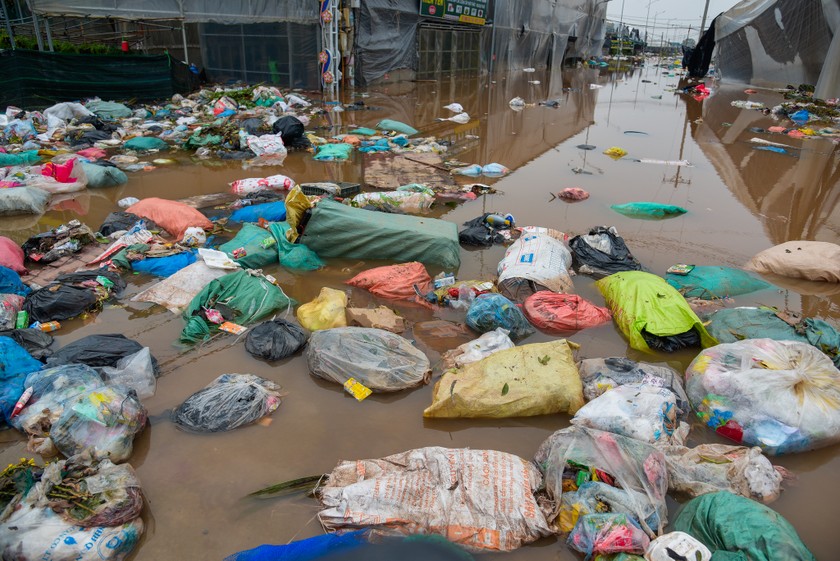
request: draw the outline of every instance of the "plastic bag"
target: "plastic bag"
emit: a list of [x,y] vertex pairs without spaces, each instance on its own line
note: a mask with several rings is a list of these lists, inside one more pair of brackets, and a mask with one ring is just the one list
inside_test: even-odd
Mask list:
[[612,147],[605,150],[604,154],[616,160],[620,159],[627,155],[627,151],[619,147]]
[[30,187],[13,187],[0,189],[0,216],[10,216],[34,214],[40,215],[45,212],[47,204],[50,198],[50,194],[43,190]]
[[583,404],[582,388],[575,364],[570,344],[564,339],[550,342],[526,345],[496,352],[484,359],[467,365],[455,371],[446,372],[435,386],[432,397],[432,403],[423,413],[424,417],[459,417],[498,418],[565,413],[574,414]]
[[569,241],[575,264],[578,273],[591,275],[597,278],[601,278],[617,272],[626,271],[642,270],[642,266],[630,252],[623,239],[618,234],[614,227],[607,228],[602,226],[591,229],[587,235],[576,236]]
[[480,336],[476,339],[463,344],[448,352],[442,357],[445,370],[454,367],[461,367],[466,365],[486,358],[499,351],[514,348],[515,345],[508,335],[508,331],[502,328],[498,328]]
[[596,282],[597,287],[604,297],[618,327],[628,340],[631,347],[642,352],[653,352],[654,349],[671,352],[692,346],[708,347],[716,344],[715,340],[709,335],[702,323],[681,295],[662,278],[645,272],[637,271],[628,271],[614,274]]
[[181,243],[185,246],[194,247],[204,245],[207,239],[205,231],[201,228],[197,227],[191,227],[186,229]]
[[702,266],[696,266],[686,275],[667,274],[665,278],[667,282],[687,298],[719,299],[724,297],[741,295],[769,288],[771,285],[740,270],[726,267]]
[[535,456],[535,462],[544,474],[547,504],[551,509],[551,515],[546,518],[563,533],[572,531],[581,515],[592,513],[582,502],[564,498],[565,493],[571,494],[586,486],[595,484],[593,489],[602,488],[594,497],[600,499],[599,512],[621,513],[632,516],[649,536],[654,537],[662,532],[667,523],[667,507],[665,501],[668,485],[668,477],[663,452],[652,445],[616,434],[576,426],[572,426],[556,432],[543,442]]
[[98,99],[94,99],[85,104],[86,109],[92,112],[101,119],[111,121],[132,116],[132,110],[124,104],[111,101],[103,101]]
[[[22,296],[28,295],[31,291],[29,287],[23,283],[19,274],[12,269],[5,266],[0,266],[0,293],[7,294],[14,294]],[[0,236],[0,247],[2,247],[3,242],[3,238]],[[0,255],[2,255],[2,249],[0,249]]]
[[138,152],[149,152],[155,150],[164,150],[169,148],[169,145],[162,139],[156,137],[146,136],[138,136],[127,141],[123,144],[123,148],[127,150],[132,150]]
[[275,175],[264,178],[250,178],[233,181],[230,185],[232,193],[241,197],[268,190],[281,192],[290,190],[295,186],[295,182],[290,178],[284,175]]
[[419,131],[408,125],[399,121],[388,119],[383,119],[376,125],[376,129],[396,132],[410,136],[417,134]]
[[306,330],[313,331],[343,327],[347,326],[345,311],[347,304],[347,296],[344,292],[326,287],[324,287],[315,299],[300,306],[295,314],[299,322]]
[[[278,252],[275,239],[271,232],[255,224],[245,223],[233,239],[219,246],[219,250],[228,254],[233,260],[244,268],[253,269],[259,269],[278,262]],[[244,248],[245,254],[237,257],[233,251]]]
[[619,213],[628,217],[654,219],[668,218],[681,215],[689,212],[684,208],[673,205],[669,205],[651,202],[633,202],[617,205],[611,205],[610,208]]
[[650,542],[649,538],[632,517],[618,513],[607,513],[603,514],[589,514],[582,516],[568,538],[567,543],[574,549],[590,556],[595,553],[607,554],[624,552],[641,554],[645,552]]
[[24,297],[16,294],[10,294],[0,293],[0,330],[15,329],[17,314],[23,309]]
[[424,265],[418,262],[411,262],[396,265],[386,266],[365,270],[346,282],[348,285],[366,290],[379,297],[391,299],[412,299],[417,295],[416,286],[422,295],[426,293],[431,289],[431,279]]
[[335,555],[358,549],[367,542],[366,538],[367,530],[358,530],[351,532],[340,534],[327,533],[281,545],[272,545],[266,544],[225,557],[224,561],[316,561],[328,555]]
[[221,432],[231,430],[254,422],[270,414],[280,406],[282,394],[280,386],[269,380],[250,374],[222,374],[207,386],[189,397],[172,412],[172,420],[179,428],[196,432]]
[[186,230],[191,227],[199,227],[209,231],[213,226],[212,222],[197,210],[181,202],[156,198],[146,198],[126,209],[128,212],[151,220],[171,234],[175,238],[181,241]]
[[505,166],[501,164],[495,163],[490,163],[482,166],[482,175],[489,177],[501,177],[509,174],[511,170]]
[[24,310],[28,312],[30,322],[44,322],[69,319],[96,309],[100,303],[113,295],[119,295],[125,287],[125,283],[118,273],[101,270],[83,271],[58,275],[54,282],[29,294],[26,298]]
[[276,221],[284,221],[286,218],[286,209],[285,202],[281,201],[245,206],[234,211],[228,221],[233,223],[240,222],[257,222],[261,219],[273,222]]
[[679,421],[675,394],[669,389],[642,383],[621,385],[604,393],[581,408],[575,415],[571,422],[575,425],[606,431],[654,444],[683,445],[689,430],[689,424]]
[[25,255],[22,247],[9,238],[4,236],[0,236],[0,266],[10,269],[19,275],[28,272],[24,264]]
[[532,335],[534,331],[523,314],[515,304],[500,294],[480,294],[472,303],[467,313],[466,322],[470,328],[480,333],[485,333],[500,327],[509,331],[511,339],[516,340],[522,339]]
[[[793,526],[778,513],[755,501],[725,491],[703,495],[686,503],[678,514],[673,526],[674,530],[684,532],[697,539],[712,551],[713,557],[723,559],[717,552],[730,552],[732,556],[726,558],[768,561],[817,561],[814,556],[803,543]],[[738,553],[743,557],[734,557]]]
[[840,261],[840,245],[827,242],[798,240],[784,243],[763,251],[759,253],[751,259],[745,268],[759,273],[772,273],[787,277],[807,279],[808,280],[840,283],[840,269],[837,265]]
[[24,348],[11,338],[7,337],[0,337],[0,411],[4,420],[8,421],[9,417],[13,410],[15,405],[25,390],[24,381],[27,374],[41,369],[43,365],[32,357]]
[[573,285],[569,272],[572,262],[572,256],[563,243],[550,236],[541,234],[528,234],[522,236],[508,248],[498,266],[498,282],[501,292],[520,302],[537,290],[522,290],[518,285],[533,283],[544,289],[556,292],[572,292]]
[[196,262],[197,258],[195,249],[170,255],[165,257],[147,258],[137,261],[132,262],[132,268],[134,272],[138,272],[160,277],[168,277],[188,266]]
[[302,121],[295,116],[285,115],[280,117],[272,123],[272,129],[274,133],[280,135],[284,144],[290,147],[301,148],[309,147],[310,143],[304,134],[305,132],[305,127]]
[[650,543],[645,553],[645,559],[648,561],[673,561],[676,554],[678,560],[679,558],[692,561],[710,561],[712,554],[704,545],[689,535],[682,532],[671,532],[657,538]]
[[452,175],[460,175],[470,177],[477,177],[481,175],[482,169],[481,165],[475,164],[470,165],[450,170]]
[[269,225],[269,230],[276,241],[279,264],[283,267],[288,269],[309,271],[316,270],[324,266],[324,262],[320,259],[316,253],[302,243],[292,243],[288,238],[287,234],[291,231],[288,223],[284,222],[274,222]]
[[255,357],[271,361],[275,361],[293,355],[305,346],[309,335],[302,327],[295,323],[281,319],[267,321],[257,325],[250,329],[245,340],[245,347],[247,352]]
[[700,419],[719,434],[740,444],[761,447],[764,452],[770,455],[805,451],[840,442],[840,372],[827,356],[810,345],[804,343],[766,339],[751,339],[734,343],[718,345],[699,354],[689,366],[686,373],[688,395]]
[[[157,229],[157,226],[151,221],[132,213],[118,211],[109,213],[98,230],[103,236],[108,237],[117,232],[128,231],[140,221],[145,219],[145,225],[147,229]],[[134,201],[139,203],[139,200]]]
[[459,243],[466,246],[483,247],[491,247],[495,244],[500,244],[506,241],[505,236],[499,231],[509,229],[508,226],[496,228],[487,223],[487,218],[492,213],[485,213],[481,216],[473,219],[464,223],[465,228],[459,232]]
[[[92,367],[118,367],[121,360],[147,348],[139,343],[120,334],[94,334],[79,339],[63,347],[47,359],[47,365],[52,366],[66,364],[85,364]],[[152,357],[153,370],[157,371],[157,361]]]
[[687,420],[691,410],[690,402],[683,386],[682,374],[667,366],[650,364],[643,362],[636,362],[624,357],[613,357],[611,358],[602,358],[584,359],[578,363],[578,369],[582,380],[584,397],[588,401],[592,401],[607,391],[625,384],[635,384],[644,383],[651,386],[666,388],[675,394],[678,411],[678,417],[682,420]]
[[542,330],[568,332],[597,326],[611,321],[612,315],[608,309],[597,306],[575,294],[562,294],[546,291],[539,291],[528,297],[523,304],[523,312],[532,325]]
[[435,200],[434,196],[422,193],[403,191],[390,191],[386,192],[381,192],[363,193],[355,196],[352,200],[353,205],[359,207],[373,206],[378,208],[383,207],[393,207],[407,213],[425,213],[430,210]]
[[92,188],[104,188],[122,185],[128,183],[128,177],[123,171],[116,167],[108,166],[104,166],[88,163],[79,163],[87,179],[87,187]]
[[[440,534],[450,541],[474,550],[509,551],[551,534],[532,492],[540,487],[541,479],[538,471],[528,462],[514,455],[495,451],[428,447],[409,451],[380,459],[342,462],[329,474],[326,485],[319,489],[318,496],[323,508],[318,515],[319,521],[330,532],[369,526],[376,533],[421,534]],[[396,488],[405,492],[395,493]]]
[[353,147],[352,145],[344,143],[330,143],[318,147],[314,159],[318,161],[345,161],[349,159],[352,153]]
[[310,338],[306,356],[310,372],[313,376],[342,384],[352,377],[374,392],[391,392],[421,385],[427,382],[430,371],[429,359],[409,341],[401,336],[379,329],[355,327],[343,327],[313,332]]
[[164,307],[177,314],[182,312],[199,292],[213,280],[226,275],[229,271],[222,269],[210,267],[202,261],[197,261],[158,283],[132,297],[131,302],[152,302]]
[[145,399],[153,396],[156,388],[155,363],[148,347],[146,347],[131,355],[127,355],[119,360],[114,367],[103,366],[100,370],[107,384],[127,387],[135,392],[140,399]]

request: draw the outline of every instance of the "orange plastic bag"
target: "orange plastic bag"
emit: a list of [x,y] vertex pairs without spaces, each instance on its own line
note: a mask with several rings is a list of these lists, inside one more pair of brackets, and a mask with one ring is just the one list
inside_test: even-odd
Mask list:
[[199,227],[207,230],[213,227],[212,222],[197,210],[181,202],[156,198],[146,198],[128,208],[126,212],[151,220],[164,229],[178,240],[182,239],[186,230],[191,227]]
[[547,291],[539,291],[528,297],[524,302],[523,311],[529,322],[541,330],[569,332],[596,326],[611,321],[611,313],[609,309],[597,306],[575,294],[564,294]]
[[379,297],[394,299],[413,299],[417,294],[414,288],[415,284],[423,295],[431,290],[431,278],[422,263],[416,262],[379,267],[364,271],[346,282],[348,285],[364,289]]

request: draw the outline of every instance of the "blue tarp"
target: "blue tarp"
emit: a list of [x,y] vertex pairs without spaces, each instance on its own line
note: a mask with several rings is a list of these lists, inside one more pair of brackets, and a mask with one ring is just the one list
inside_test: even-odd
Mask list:
[[284,201],[276,201],[278,202],[267,203],[243,207],[233,212],[228,220],[231,222],[257,222],[262,218],[268,221],[286,221],[286,207]]
[[24,392],[24,382],[27,374],[41,369],[43,364],[35,359],[21,346],[9,337],[0,337],[0,410],[4,421],[8,421],[10,415],[17,401]]
[[168,277],[191,264],[197,260],[195,249],[166,257],[148,258],[138,261],[132,262],[132,268],[134,272],[139,272],[161,277]]
[[0,293],[5,294],[16,294],[22,296],[28,295],[32,290],[22,282],[18,273],[6,267],[0,266]]

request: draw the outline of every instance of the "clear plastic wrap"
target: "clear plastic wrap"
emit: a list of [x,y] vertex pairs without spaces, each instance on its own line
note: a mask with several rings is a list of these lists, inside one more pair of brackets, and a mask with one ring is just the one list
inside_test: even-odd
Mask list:
[[153,397],[156,387],[155,367],[149,347],[144,347],[135,353],[121,358],[114,367],[104,366],[100,370],[108,385],[116,385],[123,386],[135,391],[138,397],[142,399]]
[[281,402],[281,387],[272,381],[250,374],[223,374],[206,387],[193,394],[172,412],[172,421],[182,429],[198,432],[222,432],[252,423],[271,413],[278,408]]
[[446,369],[453,367],[460,367],[484,359],[499,351],[507,349],[513,348],[515,345],[509,336],[509,331],[502,328],[498,328],[488,332],[473,340],[463,344],[452,350],[447,352],[442,358]]
[[590,556],[595,553],[607,554],[616,553],[632,553],[643,554],[651,541],[642,529],[637,526],[632,518],[624,514],[606,513],[603,514],[589,514],[582,517],[568,538],[567,543],[574,549]]

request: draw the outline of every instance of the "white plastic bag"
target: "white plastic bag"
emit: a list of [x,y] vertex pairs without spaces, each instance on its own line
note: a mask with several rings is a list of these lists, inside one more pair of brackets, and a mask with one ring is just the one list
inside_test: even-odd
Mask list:
[[295,182],[290,178],[284,175],[275,175],[264,178],[250,178],[233,181],[231,184],[231,192],[238,196],[247,196],[259,192],[268,190],[279,191],[289,191],[295,186]]
[[149,347],[145,347],[136,353],[124,357],[118,361],[114,367],[101,367],[100,371],[103,375],[107,384],[124,386],[134,390],[140,399],[145,399],[153,396],[156,388],[156,381],[151,354]]
[[283,157],[287,154],[287,150],[284,145],[281,134],[267,134],[260,136],[250,135],[243,131],[240,131],[240,144],[246,144],[248,148],[254,152],[259,157],[266,156],[279,157]]
[[537,283],[555,292],[567,293],[572,291],[573,283],[568,271],[572,263],[572,255],[563,243],[547,235],[537,234],[529,234],[521,237],[507,249],[504,257],[498,265],[499,284],[509,279],[523,278]]
[[444,109],[448,109],[450,111],[454,113],[462,113],[464,110],[462,105],[456,102],[451,103],[451,104],[444,106]]
[[444,361],[447,366],[458,367],[481,360],[499,351],[507,349],[513,348],[515,345],[509,336],[509,331],[502,328],[496,328],[495,330],[488,332],[473,340],[463,344],[445,354]]
[[203,228],[197,227],[190,227],[185,230],[184,236],[181,243],[188,246],[203,246],[206,242],[206,234]]
[[[644,557],[646,561],[672,561],[675,559],[687,559],[691,561],[710,561],[712,556],[711,551],[703,544],[688,534],[676,531],[658,537],[649,544]],[[675,557],[672,552],[681,557]]]
[[378,207],[387,206],[392,206],[408,213],[425,213],[430,209],[435,200],[434,196],[425,193],[405,191],[391,191],[387,192],[379,192],[363,193],[355,196],[352,201],[354,206],[363,207],[370,205]]
[[134,296],[130,301],[137,302],[151,302],[165,307],[175,314],[179,314],[188,307],[193,298],[208,284],[213,280],[229,273],[227,269],[211,268],[203,261],[198,261],[155,284],[151,287]]

